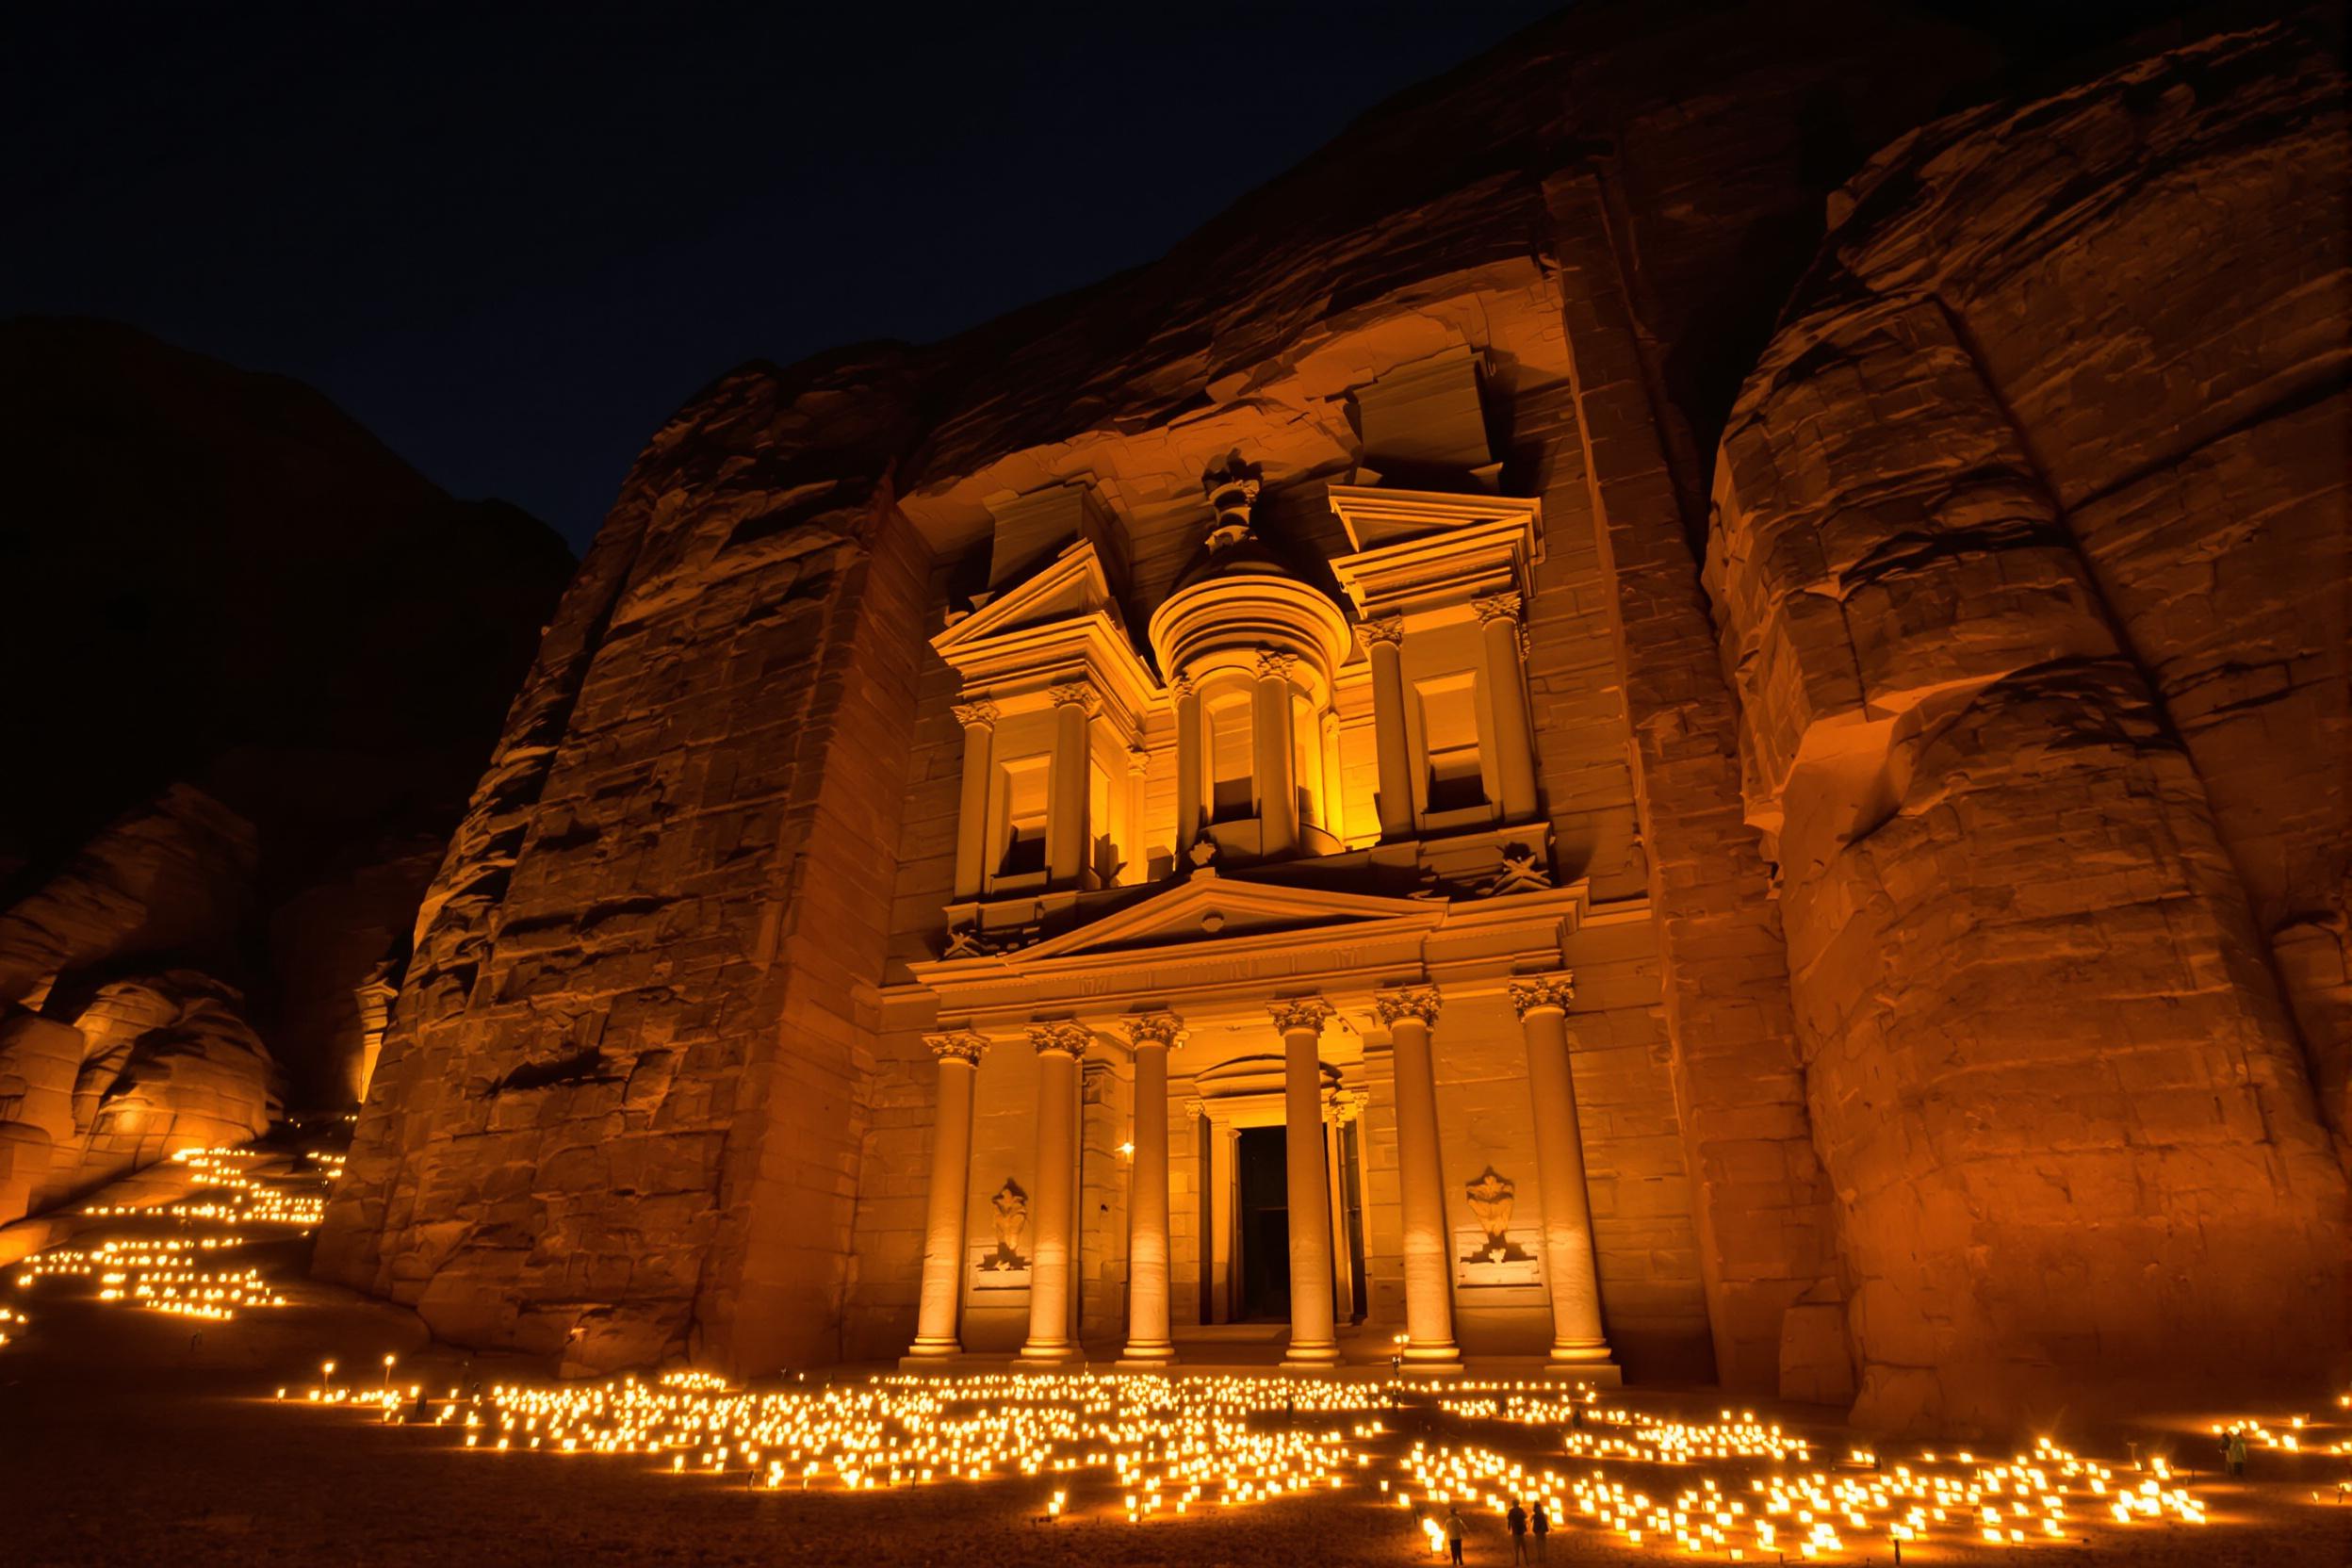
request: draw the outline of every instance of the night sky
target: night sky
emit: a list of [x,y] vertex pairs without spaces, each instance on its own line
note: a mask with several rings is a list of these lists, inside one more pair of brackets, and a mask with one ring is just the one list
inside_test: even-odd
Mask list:
[[118,318],[185,347],[316,384],[449,491],[520,503],[584,548],[643,440],[700,384],[745,358],[789,361],[834,344],[878,336],[927,341],[1152,258],[1248,189],[1285,171],[1385,96],[1467,59],[1556,8],[1555,0],[1407,5],[1356,3],[1282,8],[839,6],[813,22],[801,7],[332,8],[17,8],[0,30],[0,130],[6,134],[0,310]]

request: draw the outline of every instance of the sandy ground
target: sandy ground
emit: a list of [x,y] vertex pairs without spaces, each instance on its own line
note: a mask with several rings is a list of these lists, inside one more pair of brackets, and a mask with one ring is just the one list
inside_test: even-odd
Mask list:
[[[362,1387],[379,1380],[384,1353],[401,1355],[400,1375],[450,1380],[457,1360],[430,1347],[410,1315],[316,1286],[302,1286],[293,1306],[209,1326],[194,1348],[187,1321],[98,1305],[78,1282],[48,1281],[8,1295],[36,1315],[27,1337],[0,1349],[0,1562],[8,1565],[157,1564],[184,1568],[266,1563],[386,1565],[644,1563],[1115,1564],[1406,1564],[1430,1561],[1411,1517],[1366,1489],[1130,1525],[1120,1513],[1041,1523],[1044,1481],[1016,1479],[857,1494],[749,1491],[743,1477],[672,1476],[643,1459],[468,1450],[450,1428],[384,1426],[354,1411],[273,1401],[273,1388],[316,1382],[318,1361],[332,1354]],[[2017,1551],[1943,1545],[1906,1552],[1905,1562],[2336,1566],[2352,1562],[2352,1510],[2311,1501],[2340,1461],[2259,1462],[2252,1481],[2197,1483],[2215,1521],[2202,1529],[2148,1524]],[[1544,1434],[1425,1415],[1375,1446],[1383,1458],[1415,1433],[1541,1455]],[[1629,1548],[1571,1522],[1551,1537],[1550,1560],[1568,1564],[1665,1562],[1680,1554]],[[1472,1564],[1508,1564],[1510,1546],[1492,1518],[1477,1518],[1466,1556]],[[1072,1509],[1107,1501],[1107,1485],[1075,1490]],[[280,1244],[271,1261],[290,1278],[300,1244]],[[1883,1541],[1837,1560],[1891,1561]],[[1712,1400],[1683,1399],[1691,1415],[1712,1414]],[[476,1375],[505,1375],[487,1360]]]

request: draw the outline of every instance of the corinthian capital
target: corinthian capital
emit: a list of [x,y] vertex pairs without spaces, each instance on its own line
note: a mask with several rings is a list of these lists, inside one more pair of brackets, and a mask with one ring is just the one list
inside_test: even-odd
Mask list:
[[1074,682],[1052,687],[1049,694],[1053,704],[1057,708],[1065,706],[1078,706],[1090,717],[1098,711],[1101,706],[1101,698],[1092,686],[1085,682]]
[[1435,987],[1403,988],[1380,992],[1374,998],[1375,1016],[1383,1027],[1392,1027],[1401,1019],[1413,1017],[1430,1028],[1435,1027],[1439,1016],[1441,998]]
[[923,1042],[942,1063],[951,1060],[961,1061],[976,1067],[986,1051],[988,1043],[986,1037],[969,1030],[924,1036]]
[[1091,1032],[1083,1025],[1070,1021],[1031,1025],[1026,1031],[1029,1040],[1040,1055],[1059,1053],[1082,1059],[1092,1039]]
[[1575,994],[1573,972],[1563,971],[1556,974],[1514,980],[1508,985],[1511,1003],[1522,1020],[1540,1011],[1567,1012]]
[[1514,591],[1474,598],[1473,607],[1481,626],[1499,620],[1519,621],[1522,613],[1521,596]]
[[1359,633],[1367,648],[1378,643],[1400,646],[1404,634],[1404,624],[1401,616],[1391,615],[1364,621],[1359,628]]
[[1325,1022],[1334,1015],[1335,1010],[1318,995],[1279,1001],[1270,1005],[1271,1019],[1278,1031],[1286,1034],[1297,1031],[1308,1031],[1319,1034]]
[[1131,1045],[1138,1047],[1149,1043],[1172,1049],[1180,1043],[1184,1034],[1182,1020],[1172,1012],[1162,1010],[1142,1015],[1127,1021],[1123,1026]]
[[952,710],[958,724],[968,729],[975,727],[992,727],[1000,719],[1002,710],[992,702],[984,699],[974,702],[956,705]]
[[1290,679],[1297,662],[1297,656],[1288,652],[1262,647],[1257,654],[1257,675],[1260,679],[1274,678]]

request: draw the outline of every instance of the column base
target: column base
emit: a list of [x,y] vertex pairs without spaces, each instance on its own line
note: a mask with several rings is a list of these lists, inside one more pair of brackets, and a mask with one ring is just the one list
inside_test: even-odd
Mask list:
[[896,1364],[901,1372],[953,1371],[964,1358],[960,1347],[951,1347],[943,1350],[918,1348],[902,1356]]
[[1024,1347],[1008,1364],[1013,1370],[1049,1372],[1064,1370],[1081,1359],[1078,1348],[1073,1346],[1051,1347]]
[[1408,1358],[1398,1370],[1403,1378],[1419,1380],[1454,1378],[1464,1375],[1466,1368],[1460,1360],[1415,1363]]
[[1279,1370],[1315,1372],[1326,1371],[1339,1364],[1341,1358],[1336,1344],[1320,1346],[1292,1346],[1286,1348],[1283,1359],[1279,1364]]
[[1547,1379],[1584,1380],[1602,1387],[1622,1387],[1624,1380],[1622,1369],[1614,1361],[1606,1346],[1568,1346],[1556,1345],[1548,1354],[1543,1373]]
[[1164,1352],[1131,1348],[1113,1364],[1115,1370],[1129,1372],[1160,1372],[1171,1370],[1178,1363],[1171,1346]]

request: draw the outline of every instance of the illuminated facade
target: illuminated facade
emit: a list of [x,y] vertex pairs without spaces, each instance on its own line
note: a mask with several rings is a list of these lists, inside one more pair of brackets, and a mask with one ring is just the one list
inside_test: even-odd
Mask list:
[[[1459,1369],[1465,1345],[1611,1380],[1569,1046],[1572,939],[1592,912],[1588,884],[1556,879],[1552,825],[1540,810],[1523,624],[1545,546],[1541,500],[1501,494],[1482,438],[1470,438],[1440,489],[1371,482],[1319,485],[1340,548],[1306,550],[1256,518],[1262,479],[1236,452],[1202,477],[1197,549],[1131,632],[1125,525],[1089,486],[1065,482],[995,505],[987,586],[952,608],[931,648],[955,674],[959,758],[953,898],[939,911],[938,957],[912,962],[886,1006],[925,1020],[921,1043],[937,1059],[939,1117],[928,1159],[914,1363],[991,1354],[1050,1365],[1116,1344],[1122,1364],[1230,1359],[1249,1342],[1280,1342],[1284,1365],[1396,1354],[1419,1372]],[[1355,393],[1364,417],[1483,430],[1476,356],[1456,351]],[[1441,1103],[1462,1074],[1518,1081],[1518,1093],[1481,1106],[1476,1140],[1444,1135]]]
[[[1823,208],[1785,160],[1812,96],[1756,97],[1756,49],[1820,51],[1778,24],[1727,44],[1711,20],[1676,35],[1674,90],[1561,133],[1553,112],[1612,73],[1579,44],[1543,65],[1413,98],[1151,268],[926,350],[876,344],[721,377],[650,441],[554,620],[429,896],[317,1256],[322,1275],[413,1305],[440,1338],[541,1353],[581,1374],[684,1360],[743,1375],[826,1364],[1233,1364],[1579,1371],[1847,1407],[1876,1427],[1990,1429],[2048,1407],[2122,1410],[2323,1365],[2344,1344],[2343,929],[2343,727],[2322,670],[2336,453],[2321,416],[2328,305],[2300,281],[2312,225],[2295,192],[2339,189],[2307,115],[2205,99],[2299,77],[2308,40],[2272,34],[2182,57],[2066,106],[2063,137],[2032,112],[1892,143],[1803,278],[1759,274],[1750,240]],[[2227,234],[2147,270],[2145,113],[2183,115],[2175,184],[2228,214],[2159,202],[2163,232]],[[1686,58],[1709,52],[1750,135],[1693,112]]]

